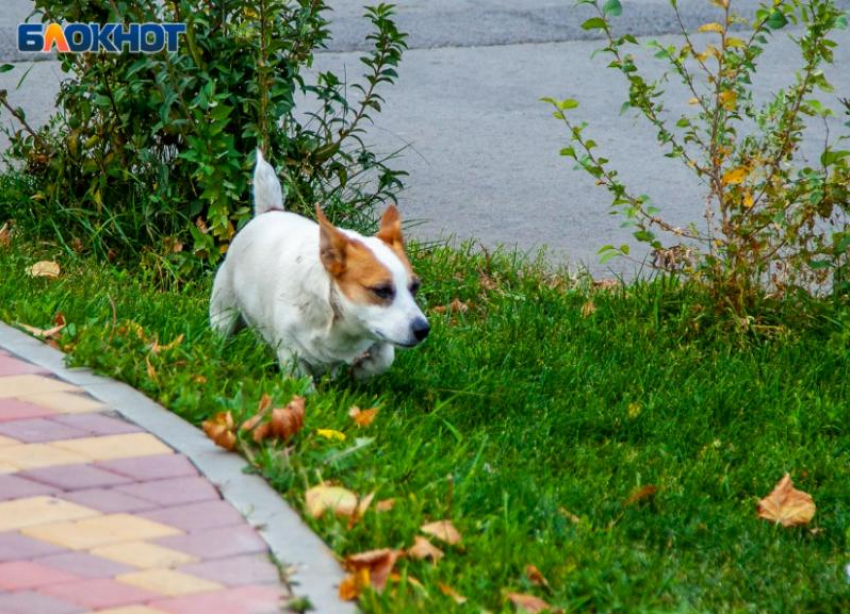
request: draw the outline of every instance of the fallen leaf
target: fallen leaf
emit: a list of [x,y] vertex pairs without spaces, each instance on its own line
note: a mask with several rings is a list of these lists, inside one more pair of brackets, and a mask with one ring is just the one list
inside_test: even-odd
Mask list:
[[145,356],[146,368],[147,374],[149,378],[154,381],[158,381],[158,375],[155,369],[151,363],[149,355]]
[[599,290],[613,291],[619,287],[620,283],[617,279],[608,279],[594,280],[592,283],[594,289]]
[[5,222],[0,229],[0,247],[8,247],[11,242],[11,228],[9,222]]
[[451,522],[444,520],[423,525],[420,529],[423,533],[434,536],[436,538],[451,545],[455,545],[461,541],[461,536]]
[[537,597],[532,595],[509,592],[504,596],[509,600],[517,607],[518,611],[530,614],[537,614],[546,611],[551,611],[552,607],[545,601]]
[[30,267],[27,272],[32,277],[41,277],[56,278],[60,276],[61,270],[58,263],[51,261],[40,261]]
[[416,536],[415,541],[413,546],[407,550],[407,554],[411,557],[418,560],[429,559],[433,562],[436,563],[445,556],[444,552],[435,546],[428,540],[420,536]]
[[596,312],[596,306],[592,300],[587,300],[582,307],[581,311],[582,317],[586,318]]
[[339,591],[339,598],[346,601],[351,601],[357,599],[361,594],[370,584],[370,573],[368,568],[364,568],[346,576],[340,584]]
[[162,351],[167,351],[173,349],[181,344],[184,339],[184,334],[181,334],[169,343],[164,345],[159,344],[158,340],[155,340],[151,348],[151,353],[157,354]]
[[54,322],[55,326],[48,329],[43,329],[20,323],[18,325],[34,336],[47,340],[58,337],[58,333],[64,329],[66,325],[66,320],[64,315],[61,312],[56,315]]
[[441,592],[445,595],[451,597],[456,603],[461,604],[465,603],[467,600],[467,598],[457,593],[454,589],[447,585],[442,583],[438,583],[438,587]]
[[320,436],[327,439],[332,440],[344,441],[346,438],[345,434],[339,431],[332,429],[317,429],[316,433]]
[[349,411],[349,415],[359,427],[365,427],[370,425],[374,420],[378,412],[378,408],[374,408],[363,410],[356,406],[352,406]]
[[358,497],[354,492],[339,486],[332,486],[321,484],[308,490],[305,495],[306,507],[311,516],[318,519],[322,517],[327,510],[332,510],[337,516],[351,517],[356,514],[358,507]]
[[403,551],[386,548],[360,553],[346,557],[344,561],[344,567],[349,571],[356,574],[362,570],[368,570],[370,585],[378,591],[382,591],[394,568],[396,561],[405,555]]
[[535,585],[544,587],[548,588],[549,584],[547,580],[540,570],[534,565],[530,564],[525,567],[525,573],[528,579]]
[[360,517],[364,516],[375,496],[375,492],[373,492],[368,495],[361,498],[358,504],[357,511],[357,516]]
[[442,314],[449,313],[463,313],[467,312],[469,308],[467,304],[456,298],[450,302],[448,306],[442,305],[435,306],[433,309],[434,312]]
[[815,515],[816,507],[812,497],[807,493],[794,489],[790,474],[786,473],[768,496],[758,502],[758,517],[787,527],[808,524]]
[[227,411],[218,413],[212,418],[203,422],[202,427],[207,436],[215,442],[219,446],[229,451],[235,450],[236,444],[236,437],[234,431],[235,426],[231,412]]
[[647,485],[633,491],[623,502],[624,507],[628,507],[646,499],[652,498],[657,494],[658,488],[653,485]]
[[388,512],[394,508],[396,502],[395,498],[390,498],[378,502],[376,505],[376,510],[379,512]]
[[273,410],[271,419],[268,423],[268,428],[263,437],[258,439],[256,429],[254,433],[254,441],[260,441],[268,437],[274,437],[286,441],[303,428],[305,411],[305,398],[300,396],[296,396],[283,408],[277,408]]
[[581,518],[577,515],[571,512],[565,508],[559,508],[559,512],[573,524],[578,524],[581,522]]
[[252,430],[260,423],[267,413],[272,403],[272,398],[267,394],[263,394],[259,402],[257,412],[253,417],[243,422],[240,428],[243,430]]

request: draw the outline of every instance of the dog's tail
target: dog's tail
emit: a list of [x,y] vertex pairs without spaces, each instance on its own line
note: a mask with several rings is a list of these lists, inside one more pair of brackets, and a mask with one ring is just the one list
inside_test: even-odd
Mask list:
[[274,168],[265,160],[261,151],[257,148],[256,157],[256,165],[253,180],[254,213],[255,217],[272,210],[284,210],[284,203],[281,185]]

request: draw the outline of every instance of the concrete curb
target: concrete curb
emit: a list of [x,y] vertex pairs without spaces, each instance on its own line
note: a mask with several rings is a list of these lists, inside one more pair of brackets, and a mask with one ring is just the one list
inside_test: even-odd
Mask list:
[[50,371],[59,377],[79,387],[190,458],[202,473],[220,489],[224,498],[240,511],[259,532],[279,561],[295,568],[289,579],[296,597],[307,597],[318,614],[354,614],[358,611],[353,604],[340,601],[337,595],[337,587],[344,575],[331,551],[271,487],[262,478],[242,473],[245,463],[241,457],[216,448],[200,431],[129,386],[97,375],[87,368],[67,368],[64,363],[64,354],[0,321],[0,347]]

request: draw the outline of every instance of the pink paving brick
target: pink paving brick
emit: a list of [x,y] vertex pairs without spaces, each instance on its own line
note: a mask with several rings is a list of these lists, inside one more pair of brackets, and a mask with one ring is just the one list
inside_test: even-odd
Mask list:
[[282,596],[281,589],[265,586],[251,586],[210,593],[201,594],[154,602],[150,606],[172,614],[280,614],[281,610],[280,600]]
[[92,508],[104,513],[132,513],[152,510],[159,508],[157,504],[110,489],[98,488],[96,489],[84,490],[62,493],[59,498]]
[[173,536],[159,539],[155,541],[160,545],[178,550],[202,559],[224,558],[242,555],[259,553],[267,551],[267,545],[252,528],[246,525],[239,527],[229,527],[183,535]]
[[85,413],[83,414],[57,415],[50,420],[55,422],[85,432],[87,436],[98,435],[113,435],[139,432],[143,429],[123,419],[98,413]]
[[122,574],[137,571],[135,568],[113,561],[82,552],[63,552],[35,559],[40,563],[49,567],[74,573],[82,578],[110,578]]
[[221,527],[243,525],[245,520],[239,512],[227,502],[220,500],[216,500],[177,506],[139,514],[144,518],[169,525],[189,533],[193,532],[204,531]]
[[114,490],[165,506],[172,506],[201,501],[221,499],[219,493],[206,479],[199,477],[183,478],[160,480],[119,487]]
[[191,564],[181,567],[180,571],[199,577],[218,582],[231,587],[237,586],[271,584],[277,585],[280,581],[279,571],[266,554],[259,554],[220,559]]
[[0,613],[5,614],[78,614],[87,610],[76,604],[52,597],[33,591],[20,591],[0,596]]
[[15,532],[4,532],[0,534],[0,562],[16,560],[25,560],[60,552],[64,551],[62,549],[38,540],[32,539]]
[[12,398],[4,398],[0,400],[0,422],[14,420],[29,419],[55,415],[55,411]]
[[47,370],[27,362],[5,355],[0,355],[0,377],[18,375],[42,373],[41,374],[49,373]]
[[162,596],[158,594],[109,579],[91,579],[82,581],[55,585],[40,589],[40,593],[85,607],[91,610],[114,608],[121,606],[145,603]]
[[37,588],[64,582],[79,581],[79,577],[73,574],[52,568],[36,562],[26,561],[13,561],[15,562],[0,563],[0,589],[8,591],[17,591]]
[[198,472],[194,465],[184,456],[176,454],[166,454],[153,456],[125,458],[97,463],[101,467],[113,472],[125,475],[138,481],[146,481],[173,478],[197,476]]
[[25,498],[51,494],[59,492],[58,488],[22,477],[21,474],[13,475],[5,475],[0,475],[0,501],[3,501],[12,499]]
[[0,422],[0,435],[4,435],[26,443],[37,443],[88,436],[87,432],[58,423],[46,418],[35,418]]
[[22,477],[67,491],[82,490],[120,485],[130,482],[129,478],[101,469],[89,464],[80,464],[76,465],[62,465],[30,470],[20,473]]

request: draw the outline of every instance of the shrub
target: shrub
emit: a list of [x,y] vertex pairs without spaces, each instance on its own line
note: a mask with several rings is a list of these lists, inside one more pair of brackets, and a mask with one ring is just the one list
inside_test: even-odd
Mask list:
[[[579,105],[577,101],[545,99],[556,107],[555,116],[565,122],[575,144],[561,151],[608,189],[613,197],[612,206],[626,217],[637,240],[651,245],[655,267],[682,272],[709,285],[719,304],[731,306],[738,315],[748,311],[765,290],[782,294],[794,287],[816,292],[831,289],[846,293],[850,233],[846,225],[850,204],[850,152],[828,142],[824,147],[818,168],[801,163],[797,155],[808,118],[826,119],[834,113],[814,97],[815,90],[833,91],[821,68],[832,61],[835,42],[828,37],[834,29],[847,26],[846,18],[831,0],[777,0],[770,6],[761,6],[752,24],[732,11],[730,0],[711,0],[718,10],[718,21],[702,25],[698,30],[714,38],[703,46],[685,29],[675,0],[670,1],[685,41],[681,46],[649,42],[656,56],[670,65],[661,80],[645,80],[628,48],[639,43],[632,35],[615,36],[611,21],[623,12],[619,0],[579,0],[596,8],[597,15],[583,23],[584,30],[600,30],[608,44],[602,50],[612,58],[609,67],[619,71],[629,82],[629,98],[623,109],[636,109],[656,130],[658,141],[668,156],[682,161],[707,187],[705,224],[692,223],[683,229],[668,223],[647,196],[632,193],[606,159],[595,152],[596,143],[586,135],[587,124],[570,119],[569,111]],[[790,23],[802,25],[802,35],[794,39],[800,50],[802,66],[793,83],[762,105],[753,100],[751,78],[771,33]],[[694,112],[673,119],[666,114],[661,83],[672,73],[686,86]],[[602,248],[603,259],[629,253],[628,246]]]
[[[6,211],[21,224],[38,224],[66,244],[86,242],[103,253],[128,248],[164,252],[187,269],[199,260],[214,263],[226,249],[237,228],[250,217],[249,184],[255,150],[259,145],[280,168],[288,191],[288,209],[309,213],[321,201],[332,216],[360,225],[370,222],[373,207],[401,188],[401,174],[364,145],[361,135],[372,114],[381,110],[380,87],[393,83],[406,42],[392,20],[394,6],[383,4],[365,8],[372,25],[371,50],[363,56],[364,84],[349,87],[331,72],[320,73],[312,84],[301,74],[329,39],[326,2],[317,0],[174,0],[163,3],[151,0],[35,0],[45,22],[185,22],[188,31],[178,52],[143,55],[97,53],[61,56],[62,70],[68,74],[57,100],[58,111],[46,127],[33,131],[20,109],[12,109],[2,93],[2,102],[22,126],[12,134],[8,158],[23,164],[38,188],[30,212]],[[296,98],[314,102],[316,110],[296,112]]]

